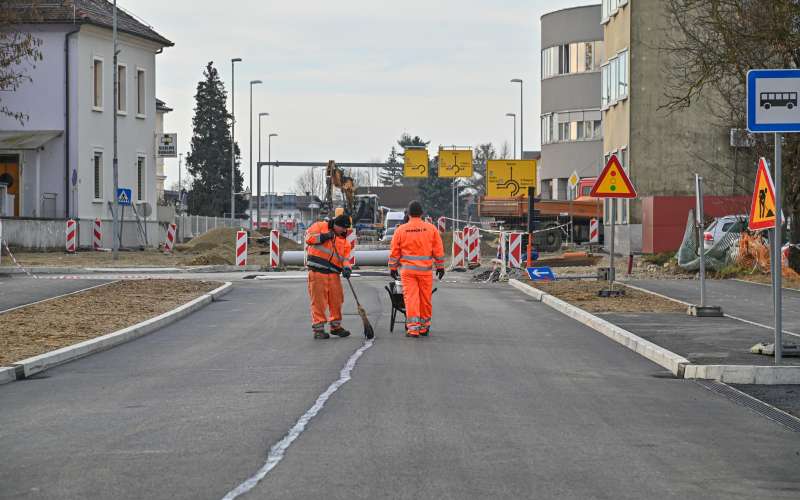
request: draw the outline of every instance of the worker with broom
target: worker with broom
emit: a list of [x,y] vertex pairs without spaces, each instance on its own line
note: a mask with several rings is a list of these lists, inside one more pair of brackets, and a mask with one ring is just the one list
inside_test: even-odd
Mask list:
[[[312,327],[314,339],[329,339],[331,335],[345,338],[351,333],[342,327],[342,307],[344,298],[340,275],[347,279],[351,276],[350,258],[351,246],[346,239],[347,231],[351,226],[350,218],[343,214],[329,221],[319,221],[310,226],[306,233],[308,278],[308,289],[311,305]],[[325,331],[326,322],[330,324],[330,334]]]
[[423,207],[418,201],[411,201],[407,211],[410,221],[397,227],[392,240],[389,262],[390,273],[394,279],[401,279],[403,287],[403,294],[406,311],[406,332],[409,337],[429,336],[432,314],[433,272],[435,268],[437,277],[441,280],[444,276],[444,252],[442,239],[435,225],[422,221]]

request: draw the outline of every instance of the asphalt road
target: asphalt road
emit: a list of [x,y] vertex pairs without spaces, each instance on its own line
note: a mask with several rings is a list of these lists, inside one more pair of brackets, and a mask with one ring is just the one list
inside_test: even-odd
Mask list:
[[[735,280],[706,280],[707,304],[723,307],[723,313],[770,327],[774,327],[772,288],[765,285]],[[631,284],[680,300],[691,303],[699,303],[699,281],[693,280],[643,280],[639,281],[631,281]],[[783,329],[800,335],[800,291],[785,289],[783,293]],[[791,335],[787,340],[792,340]]]
[[[446,283],[436,295],[432,338],[416,340],[388,334],[388,306],[381,278],[356,281],[379,337],[355,364],[350,381],[340,387],[288,449],[284,458],[245,498],[578,498],[798,498],[800,491],[796,470],[800,457],[800,436],[689,381],[671,379],[660,367],[508,287]],[[238,283],[226,298],[153,335],[52,370],[37,378],[0,387],[0,498],[117,499],[219,499],[261,469],[269,451],[328,388],[363,341],[360,336],[316,342],[311,339],[304,282],[298,279]],[[350,303],[345,325],[360,334],[360,323]]]
[[53,280],[33,279],[26,277],[6,277],[0,279],[0,312],[20,306],[88,288],[111,281],[109,280],[88,279],[84,280]]

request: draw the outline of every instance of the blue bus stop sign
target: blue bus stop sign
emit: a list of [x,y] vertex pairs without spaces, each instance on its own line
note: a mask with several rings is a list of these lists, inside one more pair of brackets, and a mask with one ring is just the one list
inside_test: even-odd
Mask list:
[[747,76],[747,127],[750,132],[765,133],[800,132],[800,70],[750,70]]

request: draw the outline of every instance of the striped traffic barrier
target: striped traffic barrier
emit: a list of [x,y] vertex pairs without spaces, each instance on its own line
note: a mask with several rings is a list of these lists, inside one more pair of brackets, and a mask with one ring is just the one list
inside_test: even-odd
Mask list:
[[594,218],[590,220],[590,238],[589,243],[599,243],[599,223],[598,219]]
[[66,223],[66,252],[71,253],[77,253],[77,224],[75,220],[69,219]]
[[461,231],[454,231],[453,234],[452,263],[452,270],[462,270],[466,268],[467,262],[466,255],[467,257],[467,250],[465,238],[465,232]]
[[480,252],[480,232],[478,228],[474,226],[472,226],[469,233],[468,240],[468,264],[476,264],[480,265],[480,261],[481,257]]
[[280,265],[280,234],[278,230],[270,230],[270,267],[273,269],[277,269]]
[[442,233],[446,232],[446,218],[443,216],[438,218],[437,223],[437,227],[439,232]]
[[93,235],[93,249],[96,251],[102,251],[102,222],[99,218],[94,220]]
[[510,268],[522,268],[522,249],[523,233],[512,233],[509,235],[508,252],[508,263]]
[[168,225],[166,238],[164,246],[164,253],[171,253],[173,249],[175,241],[176,235],[177,225],[173,223]]
[[236,257],[235,262],[236,267],[243,267],[247,265],[248,243],[248,232],[241,230],[237,231],[235,252]]
[[351,252],[350,255],[350,260],[349,258],[351,268],[355,267],[356,263],[355,254],[355,250],[357,243],[357,235],[356,231],[352,229],[348,229],[347,235],[346,237],[347,241],[350,245]]

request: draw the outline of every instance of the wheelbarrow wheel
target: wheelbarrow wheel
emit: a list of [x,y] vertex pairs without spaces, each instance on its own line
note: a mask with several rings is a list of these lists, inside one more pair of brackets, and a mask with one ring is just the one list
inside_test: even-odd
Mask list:
[[390,319],[390,333],[393,333],[394,328],[396,320],[397,311],[393,306]]

